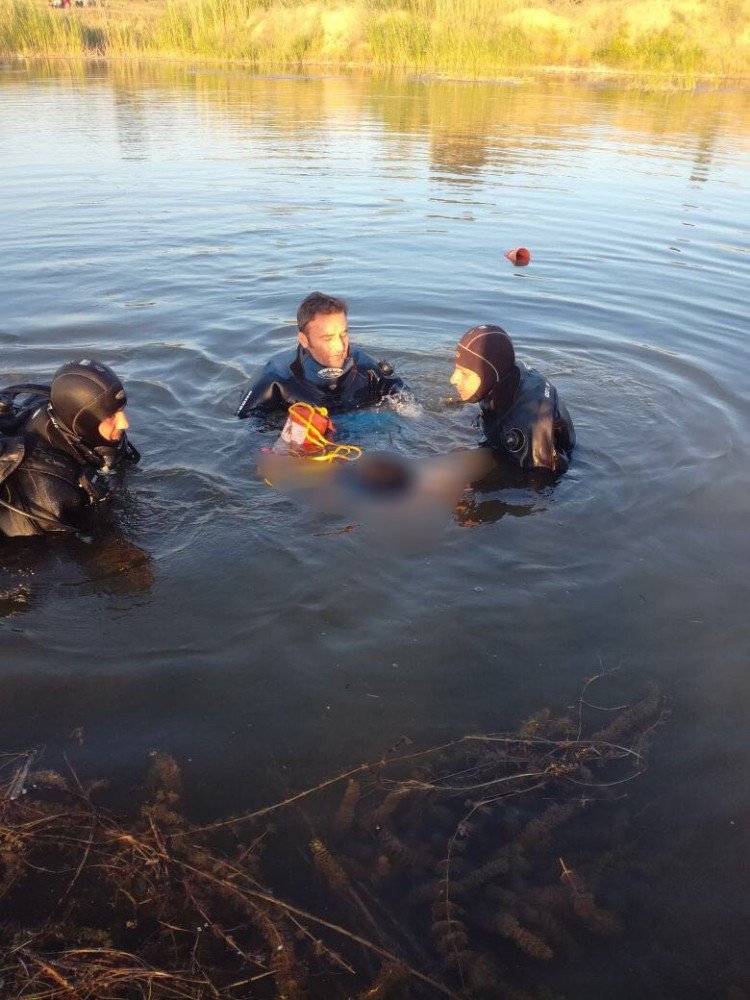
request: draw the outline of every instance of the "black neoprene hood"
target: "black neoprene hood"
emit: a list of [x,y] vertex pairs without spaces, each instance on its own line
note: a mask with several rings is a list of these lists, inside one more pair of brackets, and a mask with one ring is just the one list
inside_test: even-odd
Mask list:
[[128,400],[120,378],[106,365],[90,359],[67,363],[60,368],[52,380],[50,401],[54,414],[74,436],[91,445],[100,445],[103,440],[99,434],[98,428],[101,422],[125,406]]
[[480,378],[480,386],[468,402],[476,402],[484,398],[504,379],[515,370],[515,354],[512,342],[506,332],[497,325],[485,325],[470,329],[461,338],[456,349],[456,364],[473,372]]

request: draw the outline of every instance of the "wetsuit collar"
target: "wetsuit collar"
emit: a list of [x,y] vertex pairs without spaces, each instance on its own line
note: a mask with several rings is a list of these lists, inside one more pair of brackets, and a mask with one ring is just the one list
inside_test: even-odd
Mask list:
[[480,404],[484,411],[494,411],[501,417],[510,409],[514,402],[519,388],[523,372],[523,366],[517,363],[512,370],[499,381],[495,385],[488,395]]
[[348,354],[342,367],[338,368],[323,366],[313,358],[310,352],[300,346],[298,350],[298,359],[304,380],[324,389],[337,385],[340,381],[354,366],[354,360],[351,353]]
[[101,456],[97,455],[93,448],[86,443],[82,441],[80,437],[72,432],[53,409],[51,403],[47,403],[44,411],[48,421],[42,434],[52,446],[68,453],[81,465],[91,465],[98,468],[105,464]]
[[102,440],[102,445],[92,446],[84,442],[65,425],[54,411],[50,403],[39,409],[32,419],[31,428],[51,446],[66,453],[82,466],[89,466],[103,472],[112,472],[121,462],[129,462],[135,465],[140,459],[140,454],[130,442],[124,432],[116,442],[109,443]]

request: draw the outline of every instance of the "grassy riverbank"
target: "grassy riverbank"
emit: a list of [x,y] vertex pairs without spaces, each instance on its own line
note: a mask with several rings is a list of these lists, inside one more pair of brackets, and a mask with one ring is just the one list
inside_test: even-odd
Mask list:
[[592,72],[606,71],[681,77],[687,80],[750,77],[750,0],[502,0],[214,0],[112,0],[104,7],[52,10],[41,0],[10,0],[0,25],[0,53],[8,55],[155,57],[214,59],[245,62],[262,67],[329,66],[403,70],[461,78],[495,78],[533,69],[574,69]]

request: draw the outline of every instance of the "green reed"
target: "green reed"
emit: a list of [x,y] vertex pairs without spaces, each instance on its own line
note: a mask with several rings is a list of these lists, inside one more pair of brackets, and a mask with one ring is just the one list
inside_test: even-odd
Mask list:
[[56,17],[38,4],[24,0],[11,0],[0,23],[0,52],[18,54],[40,54],[81,55],[86,53],[88,49],[81,22],[78,18]]
[[148,5],[109,0],[106,7],[51,11],[42,0],[11,0],[0,23],[0,53],[26,55],[168,57],[232,60],[265,65],[327,65],[406,70],[463,78],[491,78],[531,69],[575,70],[630,73],[671,80],[738,77],[750,73],[750,0],[608,0],[508,0],[501,4],[494,0],[156,0]]

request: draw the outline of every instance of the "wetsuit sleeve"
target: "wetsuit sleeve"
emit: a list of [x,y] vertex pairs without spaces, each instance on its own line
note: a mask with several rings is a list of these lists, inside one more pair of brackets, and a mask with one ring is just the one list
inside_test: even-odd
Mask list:
[[538,413],[531,430],[531,441],[530,454],[532,467],[555,471],[557,464],[557,459],[554,442],[554,410],[550,400],[545,400],[539,407]]
[[566,406],[558,400],[557,411],[554,427],[555,446],[557,450],[566,453],[569,459],[576,444],[576,435],[573,423],[568,410]]
[[[382,396],[392,395],[402,390],[409,391],[409,386],[395,373],[390,365],[386,362],[380,362],[378,366],[382,373],[380,380]],[[383,366],[387,366],[390,374],[386,374]]]
[[0,528],[5,535],[22,536],[49,533],[67,533],[80,531],[84,526],[90,503],[86,492],[75,484],[38,469],[29,472],[22,466],[0,489],[0,497],[11,506],[3,506]]
[[[91,512],[92,506],[91,499],[82,487],[75,488],[69,484],[67,489],[61,492],[54,507],[53,514],[58,518],[63,530],[73,529],[77,531],[85,531]],[[46,530],[55,530],[53,526],[49,525]]]
[[556,392],[554,401],[546,400],[540,406],[538,416],[532,431],[531,454],[533,466],[560,473],[566,472],[575,442],[575,433],[571,419],[566,407],[557,399]]
[[264,413],[285,407],[289,404],[285,401],[285,395],[278,380],[278,372],[274,366],[268,365],[250,382],[244,393],[236,413],[237,418],[246,418],[253,412]]
[[12,511],[8,505],[12,505],[14,497],[11,487],[15,471],[22,462],[24,455],[24,448],[22,439],[4,438],[0,435],[0,535],[12,536],[17,533],[15,529],[20,517],[22,533],[35,533],[27,518]]
[[376,362],[367,355],[363,355],[362,360],[358,362],[360,369],[366,366],[375,399],[379,400],[403,390],[409,391],[409,387],[395,372],[389,362],[385,361]]

